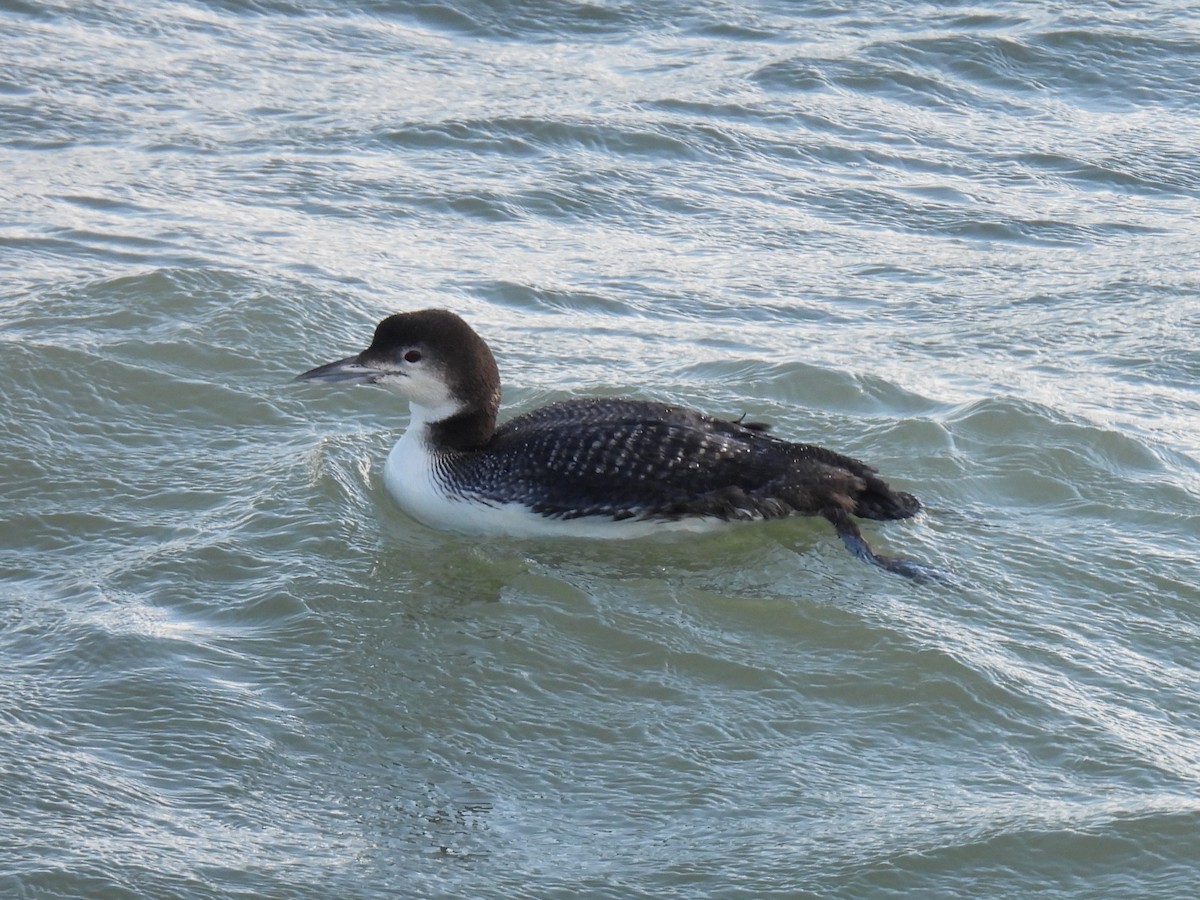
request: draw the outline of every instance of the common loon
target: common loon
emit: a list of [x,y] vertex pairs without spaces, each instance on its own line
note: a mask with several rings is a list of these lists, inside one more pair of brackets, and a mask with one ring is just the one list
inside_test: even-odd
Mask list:
[[371,345],[359,354],[305,371],[295,380],[382,385],[410,401],[411,422],[387,458],[384,485],[402,509],[429,526],[463,532],[500,533],[524,537],[564,534],[602,538],[639,537],[666,530],[701,531],[736,522],[819,515],[831,523],[851,553],[888,571],[915,578],[928,576],[928,568],[917,561],[874,553],[852,517],[887,520],[912,517],[922,506],[912,494],[894,490],[865,463],[814,445],[794,443],[769,435],[766,425],[719,419],[679,406],[626,398],[594,398],[562,400],[496,425],[501,391],[497,364],[487,344],[461,317],[447,310],[430,309],[388,316],[377,325]]

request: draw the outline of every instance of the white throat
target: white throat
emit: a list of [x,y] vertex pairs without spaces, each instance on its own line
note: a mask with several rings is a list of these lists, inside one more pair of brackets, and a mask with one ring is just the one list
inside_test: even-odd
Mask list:
[[432,445],[430,432],[431,426],[459,412],[459,404],[445,404],[432,408],[410,401],[410,423],[388,455],[383,474],[386,489],[402,510],[430,527],[462,531],[464,523],[460,519],[471,516],[467,504],[449,500],[438,473],[438,456]]
[[426,435],[430,426],[449,418],[461,412],[462,408],[461,404],[451,401],[447,401],[434,406],[429,406],[410,399],[410,423],[405,433],[405,437],[414,430]]

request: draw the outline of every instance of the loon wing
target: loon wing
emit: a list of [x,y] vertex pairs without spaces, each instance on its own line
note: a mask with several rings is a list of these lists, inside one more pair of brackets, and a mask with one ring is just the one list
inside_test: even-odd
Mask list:
[[498,430],[486,454],[494,462],[503,461],[506,478],[486,479],[496,484],[526,484],[534,509],[546,515],[566,518],[589,515],[673,519],[689,516],[709,516],[733,520],[822,514],[831,505],[868,518],[888,519],[912,516],[920,506],[913,496],[893,491],[867,464],[820,447],[793,443],[767,435],[762,428],[711,417],[689,409],[642,401],[604,398],[557,403],[512,420]]
[[495,503],[519,500],[544,516],[565,519],[597,515],[617,519],[673,520],[693,516],[733,520],[773,519],[797,515],[818,515],[830,522],[852,554],[883,569],[918,581],[945,580],[939,571],[919,561],[875,553],[861,533],[853,516],[884,520],[911,517],[922,507],[913,495],[892,489],[873,468],[860,461],[815,445],[792,443],[767,434],[764,426],[719,419],[688,409],[636,400],[596,399],[563,401],[514,419],[499,428],[484,452],[475,457],[468,490]]

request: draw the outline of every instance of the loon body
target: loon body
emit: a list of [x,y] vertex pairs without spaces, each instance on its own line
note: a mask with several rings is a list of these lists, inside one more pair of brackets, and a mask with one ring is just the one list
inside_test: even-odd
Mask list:
[[378,324],[370,346],[357,355],[308,370],[296,379],[381,385],[410,400],[411,423],[389,455],[384,472],[385,486],[401,508],[430,527],[466,532],[501,533],[525,537],[571,534],[584,537],[633,538],[664,531],[704,531],[736,522],[819,515],[829,521],[855,556],[899,574],[921,578],[926,568],[913,560],[876,554],[864,540],[853,517],[883,520],[909,518],[922,508],[914,495],[893,490],[869,465],[820,447],[789,442],[766,433],[766,426],[725,420],[678,406],[625,398],[585,398],[554,403],[497,425],[501,383],[495,359],[484,340],[460,317],[442,309],[393,314]]

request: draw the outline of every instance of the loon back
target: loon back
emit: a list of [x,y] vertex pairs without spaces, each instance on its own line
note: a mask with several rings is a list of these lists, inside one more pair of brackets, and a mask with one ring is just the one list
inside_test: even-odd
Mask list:
[[495,360],[485,342],[458,316],[442,309],[392,315],[378,324],[372,344],[360,354],[306,371],[296,379],[379,384],[410,400],[411,423],[388,459],[384,480],[401,507],[430,524],[476,530],[502,520],[483,513],[498,509],[517,512],[524,522],[541,521],[538,530],[508,526],[518,520],[510,516],[494,527],[519,533],[547,533],[551,524],[606,523],[619,526],[591,532],[614,537],[645,534],[646,526],[673,527],[815,515],[829,520],[853,554],[884,569],[918,579],[930,573],[919,562],[876,554],[863,538],[853,517],[885,520],[912,517],[922,508],[913,495],[894,490],[865,463],[817,446],[790,442],[768,434],[765,426],[724,420],[682,407],[625,398],[574,399],[551,404],[496,426],[501,386]]
[[747,426],[671,405],[623,398],[564,400],[501,424],[485,448],[450,465],[451,472],[464,474],[463,486],[491,499],[502,500],[513,484],[523,485],[533,509],[544,515],[567,519],[583,516],[675,520],[691,515],[730,521],[781,518],[794,515],[820,515],[831,505],[873,520],[914,516],[921,506],[912,495],[892,491],[867,464],[816,446],[788,442],[764,433],[761,427]]

